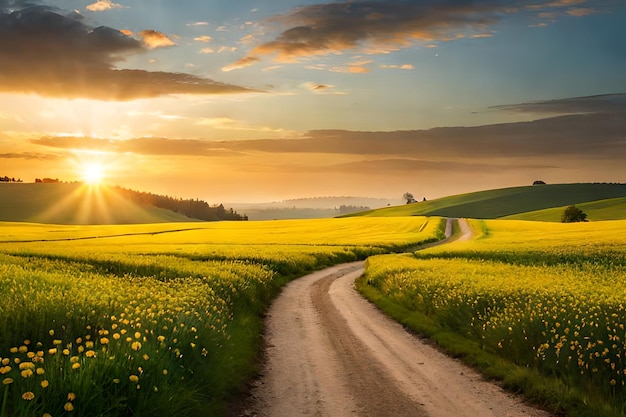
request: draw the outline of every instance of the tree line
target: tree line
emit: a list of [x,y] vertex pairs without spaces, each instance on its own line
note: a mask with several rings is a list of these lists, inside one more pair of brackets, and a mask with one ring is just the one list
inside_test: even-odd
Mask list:
[[145,192],[141,192],[123,188],[115,185],[114,189],[121,195],[139,205],[150,205],[161,208],[170,210],[192,218],[208,221],[229,220],[248,220],[247,215],[241,215],[231,208],[227,209],[221,204],[212,206],[203,200],[195,199],[187,199],[177,198]]
[[0,176],[0,182],[17,182],[19,183],[24,182],[19,178],[5,176],[4,177]]

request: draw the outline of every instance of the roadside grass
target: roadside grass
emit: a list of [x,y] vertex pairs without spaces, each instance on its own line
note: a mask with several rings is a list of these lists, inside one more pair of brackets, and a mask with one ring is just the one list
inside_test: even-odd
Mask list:
[[625,355],[626,291],[626,221],[621,221],[570,225],[511,221],[474,221],[470,223],[477,236],[474,240],[433,247],[413,254],[373,256],[366,261],[366,273],[357,283],[358,290],[407,327],[430,338],[446,350],[482,370],[487,376],[501,380],[507,388],[521,392],[531,401],[553,411],[571,416],[623,416],[626,397]]
[[3,290],[0,317],[0,417],[81,415],[106,417],[167,415],[186,416],[226,415],[229,401],[256,371],[255,364],[261,345],[264,311],[286,282],[307,272],[338,263],[364,259],[370,255],[396,251],[440,238],[444,219],[408,218],[380,222],[373,219],[331,219],[298,221],[167,224],[120,226],[71,226],[1,223],[5,243],[0,243],[0,286]]

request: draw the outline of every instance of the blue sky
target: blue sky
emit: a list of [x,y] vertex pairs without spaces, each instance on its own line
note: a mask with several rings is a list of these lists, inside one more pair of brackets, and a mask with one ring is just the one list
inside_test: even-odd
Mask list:
[[[458,192],[527,184],[538,178],[550,182],[624,182],[619,155],[626,151],[623,121],[626,104],[626,3],[619,0],[530,0],[260,1],[64,1],[0,0],[0,174],[31,180],[44,176],[78,180],[86,164],[101,164],[109,182],[132,188],[215,201],[264,201],[321,195],[350,195],[396,197],[406,191],[432,198]],[[585,139],[595,146],[581,146]]]

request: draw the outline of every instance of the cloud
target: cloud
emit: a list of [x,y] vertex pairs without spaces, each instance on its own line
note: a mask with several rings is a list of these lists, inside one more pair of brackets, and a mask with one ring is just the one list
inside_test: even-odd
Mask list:
[[110,0],[99,0],[94,3],[87,5],[86,8],[87,10],[96,12],[100,11],[104,11],[119,8],[123,8],[123,6],[119,4],[114,3]]
[[[232,64],[227,65],[222,68],[222,71],[227,72],[237,69],[244,68],[253,64],[254,63],[259,61],[260,59],[255,57],[249,56],[250,57],[245,57],[239,60]],[[221,47],[218,52],[222,51]]]
[[88,98],[104,100],[128,100],[174,94],[219,94],[249,92],[249,89],[187,74],[125,69],[117,69],[116,65],[134,55],[145,53],[151,48],[168,46],[174,43],[161,32],[147,30],[140,33],[139,39],[112,28],[103,26],[93,27],[85,23],[85,18],[75,11],[66,12],[53,7],[34,5],[26,2],[11,0],[0,0],[0,60],[2,67],[0,74],[0,92],[23,93],[34,93],[44,96],[70,98]]
[[200,42],[207,43],[211,42],[212,38],[211,36],[205,35],[203,36],[196,37],[195,36],[194,41]]
[[561,99],[537,101],[510,105],[493,106],[492,109],[508,111],[531,113],[558,114],[599,113],[626,112],[626,93],[619,93],[615,94],[609,94]]
[[217,146],[212,142],[190,139],[144,138],[140,138],[125,140],[115,140],[84,137],[62,137],[49,136],[38,139],[32,139],[31,143],[38,145],[59,149],[86,150],[117,153],[131,153],[144,155],[161,156],[238,156],[243,154],[241,153]]
[[531,10],[552,16],[563,15],[565,8],[570,15],[581,16],[590,13],[592,9],[571,6],[583,4],[586,0],[546,2],[531,0],[432,0],[417,1],[397,0],[349,0],[329,3],[313,4],[296,8],[284,14],[274,16],[265,22],[270,29],[285,28],[271,39],[254,47],[246,57],[233,64],[232,69],[252,65],[264,56],[272,56],[276,62],[289,63],[316,56],[337,55],[350,51],[372,54],[385,54],[420,43],[424,46],[464,38],[482,38],[494,36],[488,29],[494,26],[506,15]]
[[174,46],[176,44],[164,34],[160,32],[153,30],[144,30],[137,33],[143,41],[144,45],[151,49]]
[[0,159],[16,159],[39,160],[57,160],[62,158],[56,155],[39,153],[29,152],[23,152],[21,153],[0,153]]
[[407,70],[411,70],[415,69],[415,66],[411,64],[404,64],[400,65],[380,65],[380,68],[387,69],[396,69]]
[[342,95],[349,94],[341,91],[336,91],[334,85],[325,84],[321,84],[310,82],[308,82],[301,85],[306,89],[313,93],[318,94]]

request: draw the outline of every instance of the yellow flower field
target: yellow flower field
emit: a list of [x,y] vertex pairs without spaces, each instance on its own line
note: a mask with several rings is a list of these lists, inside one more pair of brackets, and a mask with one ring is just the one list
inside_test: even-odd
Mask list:
[[567,386],[576,387],[590,398],[605,398],[618,403],[626,400],[626,221],[567,224],[556,224],[516,221],[483,221],[471,220],[471,224],[477,236],[474,240],[436,247],[408,255],[382,255],[369,258],[367,265],[367,283],[405,307],[429,315],[440,327],[452,330],[478,342],[484,350],[495,353],[523,367],[532,367],[547,375],[559,377]]
[[2,291],[0,315],[0,416],[91,416],[220,415],[226,396],[251,374],[260,339],[263,310],[284,282],[311,270],[343,261],[351,261],[440,238],[444,220],[414,217],[380,222],[370,219],[333,219],[298,221],[117,226],[61,226],[9,223],[1,223],[0,264],[0,287]]

